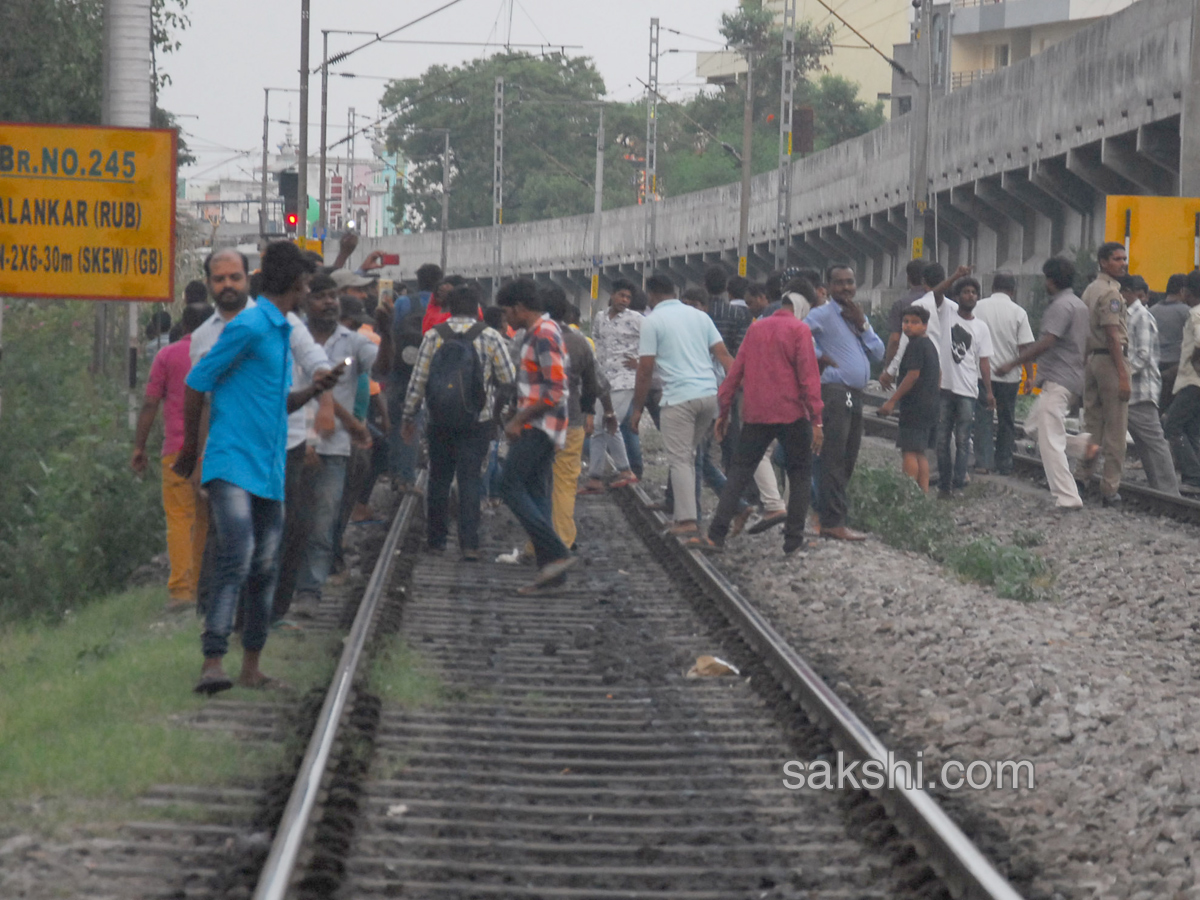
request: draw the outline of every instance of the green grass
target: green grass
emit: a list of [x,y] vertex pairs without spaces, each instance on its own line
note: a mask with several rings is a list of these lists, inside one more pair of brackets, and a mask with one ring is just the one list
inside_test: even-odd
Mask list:
[[998,596],[1030,602],[1052,599],[1053,574],[1045,560],[1024,547],[1004,545],[989,537],[974,540],[963,546],[954,548],[947,554],[946,563],[963,578],[994,587]]
[[859,467],[850,483],[850,521],[852,526],[872,532],[892,546],[925,554],[944,564],[963,578],[993,587],[999,596],[1024,601],[1052,600],[1054,575],[1050,563],[1029,548],[1041,545],[1046,539],[1041,532],[1019,529],[1013,532],[1011,545],[1001,543],[990,537],[968,540],[968,536],[957,529],[946,504],[923,493],[914,481],[894,469]]
[[395,704],[407,709],[413,709],[437,705],[445,697],[445,686],[429,664],[410,646],[402,635],[394,635],[389,643],[372,661],[370,673],[370,689],[385,702]]
[[[279,767],[286,752],[282,745],[242,741],[220,733],[203,733],[181,721],[210,702],[190,692],[200,667],[199,622],[192,614],[162,614],[166,591],[158,587],[134,590],[95,601],[57,624],[29,623],[0,629],[0,821],[6,826],[45,829],[76,823],[100,824],[129,816],[132,802],[151,785],[165,783],[200,785],[244,784]],[[264,653],[263,668],[302,691],[324,681],[333,667],[336,639],[287,636],[272,636]],[[223,696],[235,699],[263,699],[263,693],[237,688]],[[233,648],[228,661],[233,674],[240,664],[240,649]],[[150,817],[150,810],[137,810],[138,817]]]

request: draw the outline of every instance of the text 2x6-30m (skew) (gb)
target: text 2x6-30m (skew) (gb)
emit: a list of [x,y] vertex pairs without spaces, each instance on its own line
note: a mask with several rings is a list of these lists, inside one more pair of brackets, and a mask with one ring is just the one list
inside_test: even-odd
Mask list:
[[108,275],[158,275],[165,265],[164,255],[159,249],[151,247],[138,248],[82,246],[69,253],[56,245],[0,244],[0,271],[43,273],[74,273]]

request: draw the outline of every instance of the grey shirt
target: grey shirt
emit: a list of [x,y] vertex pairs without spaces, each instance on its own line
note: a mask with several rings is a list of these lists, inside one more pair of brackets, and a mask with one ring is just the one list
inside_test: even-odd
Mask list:
[[1058,338],[1051,348],[1037,358],[1037,385],[1041,386],[1049,381],[1061,385],[1077,395],[1082,394],[1084,385],[1085,350],[1089,333],[1089,309],[1072,290],[1065,290],[1056,295],[1044,313],[1041,324],[1041,335],[1051,334]]
[[[340,324],[334,332],[322,345],[330,362],[334,365],[348,358],[350,362],[332,390],[333,400],[349,412],[354,409],[360,374],[370,372],[377,358],[378,347],[365,336],[352,331]],[[349,456],[351,452],[351,438],[340,420],[332,437],[319,439],[316,449],[319,454],[333,456]]]
[[1190,312],[1189,307],[1181,301],[1169,301],[1165,299],[1148,309],[1158,325],[1159,361],[1160,366],[1174,365],[1180,363],[1183,329]]

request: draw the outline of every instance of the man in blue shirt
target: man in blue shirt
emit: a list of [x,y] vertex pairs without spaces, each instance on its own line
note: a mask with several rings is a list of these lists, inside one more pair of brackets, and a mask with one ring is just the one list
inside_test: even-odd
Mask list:
[[825,439],[820,456],[820,479],[816,506],[822,536],[839,540],[864,541],[865,536],[846,527],[847,503],[846,490],[856,464],[862,437],[862,393],[870,377],[870,361],[883,359],[885,346],[870,326],[863,311],[854,300],[856,289],[855,273],[849,264],[834,264],[825,272],[829,293],[833,302],[814,308],[804,320],[813,333],[821,375]]
[[184,442],[173,469],[180,477],[190,478],[197,462],[200,425],[205,393],[211,392],[210,422],[202,473],[217,538],[213,583],[202,642],[204,664],[195,692],[209,694],[229,689],[233,684],[222,668],[240,592],[247,587],[242,642],[245,653],[238,684],[259,689],[276,684],[259,670],[259,658],[269,630],[283,522],[284,478],[287,438],[287,414],[334,384],[342,367],[316,374],[312,386],[291,394],[292,360],[289,342],[291,327],[285,318],[308,293],[308,280],[315,267],[293,243],[281,241],[268,246],[262,256],[263,294],[254,308],[245,310],[228,323],[211,351],[191,369],[186,381]]
[[647,280],[646,287],[653,313],[646,318],[640,331],[639,355],[630,425],[636,434],[656,366],[662,377],[661,430],[670,468],[670,479],[674,494],[674,524],[670,533],[683,536],[698,536],[695,478],[696,452],[716,418],[718,381],[713,366],[713,357],[727,372],[734,362],[713,322],[706,313],[683,304],[676,298],[675,284],[665,275],[654,275]]

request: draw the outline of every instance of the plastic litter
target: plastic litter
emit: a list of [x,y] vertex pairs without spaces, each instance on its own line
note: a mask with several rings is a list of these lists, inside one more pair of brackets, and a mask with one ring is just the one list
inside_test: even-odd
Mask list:
[[715,677],[730,675],[739,675],[740,671],[735,665],[716,657],[707,655],[700,655],[695,663],[686,673],[686,678]]

